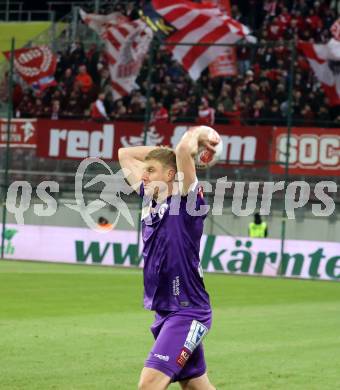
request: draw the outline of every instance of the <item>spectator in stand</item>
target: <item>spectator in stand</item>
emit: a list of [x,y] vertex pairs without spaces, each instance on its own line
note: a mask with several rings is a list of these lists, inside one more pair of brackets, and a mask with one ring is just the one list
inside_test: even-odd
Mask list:
[[[337,19],[335,10],[330,8],[326,8],[324,14],[323,21],[324,29],[328,31],[331,27],[336,19]],[[338,2],[339,3],[339,7],[340,7],[340,3]],[[339,15],[340,17],[340,12]]]
[[84,114],[84,113],[80,106],[79,99],[79,94],[77,90],[73,90],[64,108],[63,112],[63,116],[68,117],[79,117]]
[[311,124],[312,126],[315,118],[315,115],[311,108],[312,107],[308,104],[305,104],[301,111],[301,115],[303,120],[304,125],[310,126]]
[[140,93],[142,92],[138,90],[134,90],[131,94],[131,98],[127,109],[127,116],[132,119],[135,120],[143,120],[144,118],[145,112],[146,98]]
[[304,101],[302,94],[300,90],[294,90],[293,93],[293,101],[292,105],[293,111],[296,115],[299,115],[301,111]]
[[[14,110],[15,112],[20,103],[23,97],[23,90],[21,85],[19,84],[21,83],[14,82],[13,91],[13,95],[12,101]],[[7,96],[3,96],[4,98],[3,100],[7,99]],[[2,100],[1,98],[0,96],[0,100]]]
[[237,51],[237,56],[238,66],[239,72],[243,75],[250,69],[251,63],[250,59],[251,57],[251,51],[249,47],[241,46],[237,46],[236,53]]
[[127,110],[124,104],[122,99],[120,99],[115,102],[115,107],[113,112],[112,113],[112,117],[117,120],[126,118]]
[[44,108],[43,103],[40,97],[35,100],[35,103],[32,110],[32,116],[35,117],[42,117],[44,114]]
[[272,91],[271,92],[272,86],[271,87],[270,82],[267,80],[261,80],[259,83],[259,87],[257,91],[256,90],[256,94],[259,99],[264,101],[266,105],[269,105],[270,98]]
[[203,97],[201,100],[201,105],[199,106],[197,123],[201,124],[205,124],[211,126],[215,123],[215,109],[211,107],[210,106],[207,98]]
[[215,114],[215,123],[220,124],[225,124],[229,123],[229,121],[226,114],[224,107],[222,103],[219,103],[217,106]]
[[111,81],[110,74],[108,69],[103,67],[103,66],[100,62],[99,79],[97,85],[96,84],[97,88],[98,88],[105,93],[109,93],[111,90]]
[[230,85],[228,84],[224,84],[221,89],[220,95],[219,96],[217,100],[217,104],[222,103],[224,110],[224,112],[228,112],[232,111],[233,103],[233,101],[231,97],[232,91],[232,89]]
[[316,14],[314,9],[310,9],[308,13],[308,15],[306,19],[305,18],[306,28],[310,30],[311,35],[317,39],[318,35],[320,35],[323,25],[323,23],[320,17]]
[[329,110],[325,105],[321,105],[317,113],[317,120],[321,122],[325,122],[327,127],[329,126],[330,118]]
[[93,82],[91,77],[87,71],[86,66],[87,65],[80,65],[78,69],[78,74],[75,79],[79,86],[83,94],[84,93],[88,93],[92,87],[93,86]]
[[334,124],[336,127],[340,127],[340,115],[339,115],[335,118],[334,123]]
[[33,117],[34,105],[35,102],[33,96],[28,92],[26,92],[23,96],[23,97],[20,103],[17,108],[16,115],[16,117],[20,118],[21,117],[25,118],[29,118]]
[[80,41],[75,41],[71,46],[67,54],[68,60],[71,64],[73,68],[74,71],[80,67],[82,65],[87,64],[87,59],[83,43]]
[[266,15],[265,17],[266,19],[272,17],[273,17],[276,15],[276,11],[278,3],[278,1],[276,0],[265,0],[263,6],[263,10],[264,10]]
[[51,118],[52,120],[56,120],[60,119],[60,101],[58,100],[53,100],[52,103],[51,114]]
[[269,109],[266,113],[264,120],[263,119],[264,124],[270,124],[279,126],[284,124],[284,120],[280,107],[279,101],[276,99],[274,99],[271,104]]
[[101,122],[109,120],[109,119],[104,103],[105,98],[105,94],[101,92],[98,96],[97,100],[92,104],[91,109],[91,117],[94,121]]
[[64,72],[64,73],[59,82],[59,84],[63,89],[65,91],[66,95],[69,95],[73,88],[75,80],[75,78],[72,72],[72,70],[71,68],[67,68]]
[[271,69],[276,67],[277,63],[277,61],[274,50],[272,47],[266,47],[264,53],[263,57],[261,59],[260,66],[261,64],[261,69]]
[[265,107],[263,100],[257,100],[254,105],[251,115],[251,123],[256,124],[263,124],[264,121],[263,121],[266,117],[266,111],[264,107]]
[[187,116],[186,115],[187,107],[187,102],[183,101],[182,102],[180,98],[175,98],[173,103],[171,107],[170,118],[171,116],[171,122],[181,122],[183,117]]
[[169,115],[168,111],[164,106],[162,102],[158,102],[152,114],[151,121],[152,124],[160,124],[167,123],[169,119]]
[[236,126],[240,126],[241,124],[241,111],[243,108],[241,104],[238,105],[234,104],[231,111],[225,113],[230,125]]
[[287,98],[287,92],[284,84],[282,83],[278,83],[275,90],[274,95],[276,99],[277,99],[280,104],[284,102]]
[[113,118],[113,112],[115,108],[115,103],[114,101],[112,92],[111,91],[107,93],[105,93],[104,105],[107,113],[110,118]]
[[87,65],[88,63],[87,69],[95,85],[98,85],[100,79],[99,74],[100,70],[104,67],[103,63],[101,61],[101,52],[100,50],[97,46],[97,44],[92,44],[89,49],[86,53]]
[[200,100],[192,91],[191,94],[189,94],[187,101],[188,102],[186,111],[186,115],[188,122],[195,122],[198,115],[198,101]]

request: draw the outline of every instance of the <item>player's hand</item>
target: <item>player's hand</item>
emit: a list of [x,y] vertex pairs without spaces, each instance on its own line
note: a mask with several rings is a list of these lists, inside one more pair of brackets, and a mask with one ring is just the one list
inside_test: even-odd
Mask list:
[[203,130],[199,132],[198,140],[198,144],[199,146],[203,146],[210,151],[214,153],[216,152],[215,146],[219,143],[220,139],[218,134],[214,130],[213,132],[203,129]]

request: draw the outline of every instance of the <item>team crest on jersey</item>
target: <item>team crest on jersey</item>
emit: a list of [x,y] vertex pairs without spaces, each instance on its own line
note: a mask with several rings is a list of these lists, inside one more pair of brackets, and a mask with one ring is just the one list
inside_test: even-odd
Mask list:
[[208,332],[208,328],[198,321],[197,320],[193,320],[188,334],[184,345],[189,351],[193,352],[196,348],[202,341],[205,336]]
[[161,219],[163,218],[165,213],[169,207],[170,206],[166,203],[164,203],[159,207],[158,214],[159,218]]
[[156,222],[162,219],[164,216],[169,207],[170,206],[166,203],[161,204],[159,207],[152,207],[152,201],[150,201],[149,204],[145,205],[142,209],[142,213],[141,218],[147,225],[151,225]]

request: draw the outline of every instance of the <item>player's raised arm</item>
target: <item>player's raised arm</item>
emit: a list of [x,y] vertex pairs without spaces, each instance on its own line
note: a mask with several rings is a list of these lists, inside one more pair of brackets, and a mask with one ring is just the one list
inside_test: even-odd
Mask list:
[[211,128],[206,126],[198,126],[190,129],[185,133],[176,148],[176,154],[177,168],[178,172],[182,172],[184,174],[182,191],[181,190],[182,195],[186,195],[191,186],[196,180],[196,171],[194,158],[197,153],[200,146],[203,146],[215,153],[215,149],[214,146],[219,142],[210,137]]
[[140,183],[141,183],[144,166],[144,160],[147,154],[158,147],[152,146],[138,146],[134,147],[119,148],[118,152],[118,157],[121,168],[126,169],[126,178],[129,184],[138,192]]

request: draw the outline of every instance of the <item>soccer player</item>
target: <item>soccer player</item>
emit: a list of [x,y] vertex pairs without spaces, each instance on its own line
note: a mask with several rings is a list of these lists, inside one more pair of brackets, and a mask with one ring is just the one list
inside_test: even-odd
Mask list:
[[[168,148],[147,146],[142,146],[123,148],[119,149],[119,162],[130,185],[143,197],[142,226],[144,270],[144,307],[155,312],[155,321],[151,328],[155,341],[140,376],[139,390],[162,390],[167,388],[171,382],[179,382],[183,390],[214,390],[215,388],[209,381],[206,371],[202,340],[210,328],[212,317],[209,296],[205,289],[199,255],[200,241],[202,234],[205,215],[203,191],[198,186],[194,158],[199,146],[203,145],[214,152],[216,143],[209,138],[207,128],[198,126],[187,131],[174,151]],[[175,181],[177,171],[183,180]]]

